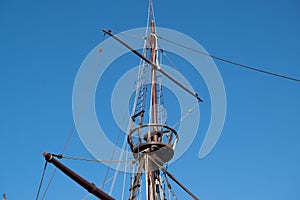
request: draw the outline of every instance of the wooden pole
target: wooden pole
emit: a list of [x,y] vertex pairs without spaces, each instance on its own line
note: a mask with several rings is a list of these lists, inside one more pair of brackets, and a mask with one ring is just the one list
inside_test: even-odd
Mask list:
[[107,34],[120,43],[130,50],[132,52],[142,59],[147,63],[149,64],[158,71],[166,77],[188,93],[196,98],[199,102],[203,102],[203,100],[199,97],[197,93],[195,93],[189,89],[179,82],[173,77],[160,68],[159,66],[152,62],[147,58],[145,57],[140,53],[136,50],[134,49],[126,43],[121,40],[117,37],[111,33],[111,31],[105,29],[102,31],[106,34]]
[[94,184],[89,182],[85,179],[70,169],[54,158],[52,154],[44,152],[43,155],[45,157],[46,161],[53,164],[65,174],[88,191],[89,192],[94,195],[100,199],[105,200],[114,200],[114,198],[110,196],[101,190]]

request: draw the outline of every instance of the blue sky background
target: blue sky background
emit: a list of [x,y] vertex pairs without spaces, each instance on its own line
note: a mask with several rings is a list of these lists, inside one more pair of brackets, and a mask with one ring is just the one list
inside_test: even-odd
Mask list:
[[[34,199],[36,194],[44,163],[42,152],[47,151],[55,153],[61,152],[73,122],[72,111],[72,88],[78,70],[82,61],[91,50],[103,40],[101,29],[106,28],[120,31],[145,26],[147,15],[148,1],[123,1],[0,1],[0,81],[1,101],[0,127],[1,143],[0,192],[7,194],[8,199]],[[227,116],[224,129],[219,142],[209,156],[202,160],[198,159],[198,154],[205,132],[205,127],[200,130],[193,144],[185,154],[170,167],[170,171],[199,197],[206,200],[228,199],[232,200],[269,199],[276,200],[287,199],[300,200],[300,181],[300,127],[299,123],[300,107],[300,84],[242,69],[216,61],[224,81],[227,97]],[[166,1],[154,1],[155,14],[158,26],[169,28],[185,33],[199,42],[209,53],[278,73],[300,78],[300,38],[300,4],[297,0],[279,1],[235,1],[198,1],[194,0],[182,1]],[[58,172],[45,199],[81,199],[88,193]],[[104,179],[105,166],[73,161],[63,161],[69,166],[92,181],[98,184]],[[81,157],[91,157],[83,146],[75,132],[65,154]],[[210,116],[207,107],[204,102],[201,122],[207,126]],[[173,184],[179,199],[188,199],[186,195]],[[54,166],[48,166],[45,181],[48,181]],[[203,97],[209,98],[207,92],[203,91]]]

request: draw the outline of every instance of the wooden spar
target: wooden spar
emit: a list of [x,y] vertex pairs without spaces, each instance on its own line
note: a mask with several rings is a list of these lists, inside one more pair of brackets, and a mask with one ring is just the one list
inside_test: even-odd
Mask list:
[[[156,74],[156,70],[157,68],[152,67],[151,72],[151,94],[152,101],[151,99],[152,113],[152,122],[153,124],[157,124],[158,120],[157,121],[158,116],[157,109],[157,82],[156,84],[157,79]],[[150,22],[151,26],[151,34],[148,39],[148,42],[150,46],[151,56],[151,63],[155,63],[158,67],[157,60],[157,39],[155,31],[155,23],[152,19]],[[148,187],[148,195],[151,194],[152,196],[147,197],[147,200],[149,200],[154,199],[155,195],[155,181],[154,172],[150,172],[148,168],[147,173],[148,179],[151,181],[147,181]],[[153,137],[153,142],[158,142],[158,137],[156,133]],[[155,125],[153,131],[157,131],[157,127]]]
[[160,169],[169,177],[178,185],[186,192],[195,200],[199,200],[200,199],[196,196],[187,188],[180,182],[176,179],[174,175],[167,171],[166,168],[161,165],[154,160],[155,159],[150,158],[150,160],[158,166],[160,166]]
[[176,183],[186,192],[195,200],[199,200],[199,198],[197,197],[188,189],[173,176],[175,175],[173,175],[169,172],[163,167],[164,168],[161,168],[164,173],[165,173]]
[[[152,96],[152,102],[151,100],[152,106],[152,122],[153,124],[157,124],[157,101],[157,85],[156,81],[157,81],[156,73],[156,69],[154,68],[152,68],[151,78],[152,78],[151,86]],[[153,37],[149,37],[149,42],[151,53],[151,62],[157,64],[156,59],[157,61],[157,40],[155,32],[155,22],[153,21],[151,21],[151,36]],[[157,135],[155,135],[153,139],[154,142],[157,142]],[[155,130],[158,128],[154,127]]]
[[94,184],[89,182],[85,179],[70,169],[54,158],[52,154],[44,152],[43,155],[45,157],[46,161],[53,164],[65,174],[88,191],[89,192],[94,195],[100,199],[105,200],[114,200],[114,198],[110,196],[101,190]]
[[196,98],[199,102],[203,102],[203,100],[199,97],[197,93],[195,93],[187,88],[179,82],[174,78],[167,73],[154,63],[149,60],[136,50],[134,49],[126,43],[111,33],[111,31],[105,29],[102,31],[106,34],[107,34],[117,41],[123,45],[135,54],[142,59],[147,63],[151,65],[151,66],[169,79],[180,87],[187,92]]

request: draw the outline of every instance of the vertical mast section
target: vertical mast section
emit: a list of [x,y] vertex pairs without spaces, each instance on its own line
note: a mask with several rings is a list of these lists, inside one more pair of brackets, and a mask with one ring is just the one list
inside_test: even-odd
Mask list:
[[[157,124],[157,119],[158,115],[157,110],[157,83],[156,69],[154,68],[152,68],[151,75],[151,105],[152,109],[151,113],[152,121],[153,124]],[[150,46],[150,49],[151,53],[150,58],[151,62],[157,65],[158,65],[157,58],[157,54],[158,50],[157,45],[157,37],[155,31],[155,23],[152,19],[151,24],[151,32],[148,39],[148,42]],[[156,135],[153,139],[153,141],[157,142],[157,137]],[[156,129],[155,125],[154,128],[155,129]]]
[[[148,43],[150,47],[150,56],[149,60],[156,65],[158,65],[157,58],[157,54],[158,50],[157,45],[157,37],[155,31],[155,23],[153,17],[153,9],[152,0],[150,0],[149,4],[150,8],[149,19],[151,30],[151,32],[148,38]],[[156,69],[152,67],[151,72],[151,123],[154,124],[152,132],[156,132],[158,130],[156,126],[154,125],[156,125],[158,121],[157,104],[157,82]],[[156,187],[155,181],[156,183],[155,171],[151,172],[148,167],[150,166],[146,165],[146,178],[147,184],[146,182],[147,188],[147,200],[155,200],[156,198],[155,185]],[[152,142],[157,142],[158,140],[158,136],[156,133],[151,139]],[[145,156],[146,160],[146,162],[148,165],[148,155]]]
[[[142,54],[114,35],[108,30],[102,30],[107,34],[119,42],[143,60],[141,64],[146,64],[147,66],[151,66],[150,77],[151,81],[150,90],[151,95],[149,104],[149,123],[145,124],[141,123],[135,124],[135,120],[138,116],[143,117],[145,110],[142,110],[134,114],[131,118],[132,120],[128,134],[127,139],[134,157],[139,164],[139,168],[135,175],[134,181],[131,183],[129,200],[137,200],[138,198],[137,194],[143,168],[145,173],[146,200],[165,200],[165,192],[163,186],[163,182],[161,178],[161,171],[164,164],[171,160],[174,154],[175,147],[178,140],[177,132],[160,119],[160,107],[159,107],[162,89],[157,87],[160,82],[160,75],[162,74],[184,90],[201,101],[197,94],[188,89],[174,78],[164,71],[161,68],[158,63],[158,39],[156,33],[155,21],[153,11],[152,0],[149,0],[149,11],[148,22],[147,24],[151,31],[147,28],[146,35],[147,39]],[[139,98],[140,93],[138,92],[136,94]]]

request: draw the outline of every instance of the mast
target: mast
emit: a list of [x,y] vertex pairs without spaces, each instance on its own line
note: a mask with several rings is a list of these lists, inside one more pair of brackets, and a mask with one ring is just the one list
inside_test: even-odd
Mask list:
[[[157,37],[155,31],[155,23],[153,19],[153,7],[152,0],[150,0],[150,9],[149,18],[151,30],[151,32],[148,38],[148,42],[150,54],[150,58],[151,62],[157,65],[158,65],[157,58]],[[157,77],[156,70],[155,68],[151,68],[151,115],[152,119],[151,120],[153,125],[157,124],[157,119],[158,115],[157,110]],[[155,189],[156,181],[157,177],[154,176],[158,173],[159,173],[159,170],[152,172],[149,169],[148,154],[146,157],[146,163],[147,161],[146,168],[146,175],[147,195],[146,199],[148,200],[152,200],[156,199],[155,196]],[[158,141],[158,136],[159,135],[155,134],[152,139],[153,143]],[[157,131],[157,126],[153,126],[153,131]]]
[[[151,69],[150,74],[151,82],[150,86],[146,85],[143,80],[138,80],[136,92],[136,97],[131,118],[131,122],[129,124],[129,130],[127,138],[128,143],[138,166],[132,182],[131,181],[129,200],[138,200],[138,188],[141,187],[140,181],[143,171],[145,175],[145,197],[141,199],[150,200],[164,200],[166,199],[163,187],[163,181],[168,183],[166,175],[168,176],[191,196],[195,199],[198,199],[173,176],[165,170],[164,165],[173,158],[176,145],[179,138],[177,132],[166,124],[166,121],[161,119],[161,114],[158,106],[161,106],[162,90],[162,86],[158,84],[158,78],[162,75],[169,79],[178,86],[193,96],[200,102],[202,101],[197,94],[187,88],[166,72],[159,66],[158,57],[158,47],[155,23],[153,12],[152,0],[149,0],[149,19],[150,33],[147,32],[146,36],[147,40],[143,53],[139,52],[113,34],[108,30],[103,29],[103,32],[107,34],[130,50],[139,57],[141,57],[140,72],[146,71],[143,67],[149,66]],[[146,100],[146,93],[144,92],[146,87],[150,87],[149,119],[149,123],[144,124],[143,120],[144,118]]]
[[[157,123],[157,115],[158,117],[157,108],[157,83],[156,70],[157,69],[153,68],[151,70],[151,94],[152,118],[152,123],[155,124]],[[155,31],[155,22],[153,21],[151,21],[151,33],[148,39],[149,47],[150,45],[151,58],[151,62],[157,65],[158,67],[157,56],[157,37]],[[157,141],[157,137],[156,137],[153,139]]]
[[[150,74],[151,84],[147,85],[144,80],[139,80],[139,83],[137,84],[136,97],[127,135],[127,141],[129,145],[136,163],[137,163],[137,169],[131,182],[129,200],[135,200],[140,199],[138,195],[141,186],[140,181],[144,173],[146,182],[144,187],[146,188],[145,194],[146,198],[141,198],[148,200],[166,200],[164,188],[165,185],[173,192],[167,178],[169,177],[194,199],[197,200],[199,199],[185,187],[169,172],[165,168],[166,164],[173,158],[176,145],[179,138],[177,132],[173,128],[168,126],[164,117],[162,120],[160,108],[157,107],[162,105],[162,89],[160,76],[163,75],[174,83],[197,99],[199,102],[203,100],[197,94],[190,90],[166,72],[159,66],[158,57],[158,45],[155,22],[153,12],[152,0],[149,0],[149,17],[150,33],[146,34],[147,42],[142,53],[139,52],[113,34],[107,29],[102,31],[110,36],[126,47],[139,57],[141,58],[140,68],[147,67],[151,68]],[[53,164],[64,173],[88,191],[100,199],[107,200],[113,200],[113,198],[71,170],[58,161],[53,157],[63,158],[59,155],[44,153],[46,161]],[[144,116],[146,104],[149,112],[149,122],[144,125]],[[145,88],[150,87],[151,101],[146,103],[146,95]]]

